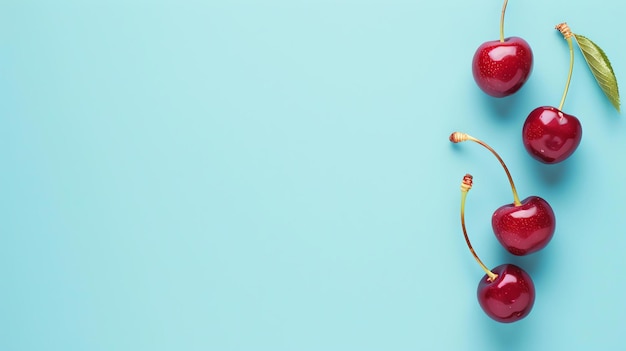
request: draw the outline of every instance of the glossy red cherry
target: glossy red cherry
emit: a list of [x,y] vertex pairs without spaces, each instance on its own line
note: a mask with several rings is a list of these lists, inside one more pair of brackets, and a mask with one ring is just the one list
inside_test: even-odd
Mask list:
[[498,322],[507,323],[515,322],[521,320],[529,314],[534,304],[535,298],[535,289],[534,284],[528,273],[518,266],[511,264],[503,264],[491,270],[497,277],[493,280],[486,274],[479,283],[477,291],[479,304],[487,315]]
[[494,149],[484,142],[465,133],[455,132],[450,135],[449,140],[454,143],[473,141],[488,149],[498,160],[502,166],[508,178],[513,195],[513,203],[502,206],[495,211],[492,217],[492,226],[495,235],[504,248],[515,255],[526,255],[537,251],[545,247],[553,237],[556,226],[556,221],[554,212],[549,204],[541,198],[536,196],[531,196],[521,201],[520,200],[511,175],[503,160]]
[[556,221],[554,213],[550,205],[543,199],[537,196],[531,196],[521,201],[520,205],[511,204],[502,206],[495,211],[492,217],[492,226],[496,237],[503,247],[513,254],[518,256],[525,255],[535,252],[545,247],[550,241],[554,234],[556,226]]
[[529,44],[524,39],[517,37],[504,38],[504,18],[508,0],[504,0],[501,13],[500,26],[500,36],[499,40],[488,41],[479,46],[473,57],[472,66],[473,77],[478,86],[487,94],[499,98],[508,96],[518,91],[528,79],[531,73],[533,65],[533,54]]
[[508,96],[518,91],[528,79],[532,71],[533,63],[533,54],[529,44],[524,39],[517,37],[512,37],[502,40],[488,41],[479,46],[474,55],[472,63],[472,70],[474,79],[478,86],[486,93],[491,96],[500,98]]
[[490,271],[480,259],[474,250],[469,239],[465,223],[465,206],[467,195],[473,184],[473,178],[470,174],[466,174],[463,179],[461,186],[461,223],[464,236],[467,246],[477,262],[486,274],[479,282],[477,293],[479,304],[488,316],[497,321],[505,323],[509,323],[517,321],[527,316],[530,312],[533,306],[535,298],[535,292],[534,285],[530,277],[524,270],[517,266],[510,264],[501,265]]
[[582,129],[580,121],[574,116],[566,114],[554,107],[545,106],[537,108],[530,113],[523,126],[522,133],[523,144],[530,155],[534,158],[544,163],[551,164],[557,163],[566,159],[576,150],[580,143],[582,136]]
[[558,108],[547,106],[538,107],[532,111],[526,119],[522,131],[522,141],[527,151],[532,157],[541,162],[548,164],[553,164],[561,162],[573,154],[579,145],[582,137],[582,128],[579,120],[574,116],[562,112],[563,107],[568,91],[572,76],[574,60],[574,56],[572,40],[573,34],[566,23],[561,23],[555,27],[561,32],[568,43],[570,55],[570,60],[569,71],[564,91]]

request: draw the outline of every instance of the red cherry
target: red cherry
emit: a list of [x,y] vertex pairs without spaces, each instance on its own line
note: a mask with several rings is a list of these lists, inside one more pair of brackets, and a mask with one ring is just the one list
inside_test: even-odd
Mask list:
[[545,247],[553,237],[556,225],[555,215],[550,205],[542,198],[535,196],[530,196],[523,200],[520,205],[516,206],[513,204],[505,205],[497,209],[492,216],[492,226],[496,237],[503,247],[513,254],[518,256],[525,255],[535,252]]
[[531,73],[533,65],[533,54],[529,45],[524,39],[517,37],[511,37],[503,40],[488,41],[479,46],[474,55],[472,63],[472,70],[474,79],[479,87],[487,94],[499,98],[508,96],[518,91],[528,79]]
[[492,223],[494,234],[503,246],[511,253],[517,255],[526,255],[537,251],[545,247],[551,239],[555,231],[556,224],[554,212],[548,203],[540,197],[532,196],[520,201],[511,175],[503,160],[494,149],[484,142],[465,133],[455,132],[450,135],[449,140],[454,143],[473,141],[488,149],[498,160],[502,166],[508,178],[513,195],[513,203],[502,206],[495,211],[492,217]]
[[492,272],[498,276],[493,280],[486,274],[479,283],[477,291],[479,304],[487,315],[498,322],[509,323],[521,320],[529,314],[534,304],[535,298],[535,288],[531,278],[522,268],[512,264],[504,264],[492,269]]
[[537,108],[530,113],[523,126],[522,133],[523,144],[530,155],[534,158],[544,163],[551,164],[560,162],[568,158],[576,149],[580,143],[582,136],[582,128],[580,122],[576,117],[566,114],[554,107],[545,106]]
[[561,32],[568,43],[570,55],[570,62],[568,75],[563,95],[558,108],[547,106],[538,107],[531,112],[525,121],[522,132],[522,140],[525,147],[529,154],[538,161],[549,164],[558,163],[568,158],[577,148],[580,143],[582,136],[582,128],[579,120],[575,117],[562,112],[563,106],[566,99],[573,72],[574,56],[572,39],[573,35],[569,27],[566,23],[561,23],[555,27]]

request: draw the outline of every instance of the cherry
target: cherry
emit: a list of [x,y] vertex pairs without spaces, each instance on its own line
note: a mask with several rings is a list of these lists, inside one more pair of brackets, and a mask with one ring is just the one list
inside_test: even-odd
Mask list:
[[463,179],[461,186],[462,195],[461,200],[461,221],[463,233],[468,247],[477,262],[486,273],[479,282],[477,293],[479,304],[485,313],[494,320],[504,323],[511,323],[522,319],[529,314],[534,304],[535,296],[535,289],[531,277],[521,268],[512,264],[504,264],[490,270],[483,264],[474,250],[469,239],[465,223],[465,205],[467,194],[472,186],[473,177],[467,173]]
[[568,76],[564,92],[560,104],[558,108],[547,106],[539,107],[533,110],[526,119],[522,129],[522,138],[524,146],[529,154],[538,161],[548,164],[553,164],[558,163],[566,159],[573,154],[579,145],[582,137],[582,129],[580,121],[574,116],[562,112],[562,110],[571,80],[573,69],[574,56],[572,40],[573,35],[566,23],[558,24],[556,28],[562,32],[569,45],[570,55],[570,64]]
[[486,42],[480,45],[473,56],[472,69],[474,79],[478,86],[486,93],[491,96],[499,98],[508,96],[518,91],[528,79],[531,73],[533,65],[533,53],[528,43],[523,39],[519,37],[504,38],[504,16],[508,0],[505,0],[502,9],[500,24],[500,39]]
[[582,129],[580,121],[574,116],[564,113],[556,108],[547,106],[537,108],[530,113],[525,122],[522,129],[522,137],[524,146],[530,155],[537,160],[549,164],[558,163],[568,158],[576,149],[580,143],[582,136]]
[[450,135],[449,140],[454,143],[473,141],[488,149],[498,160],[502,166],[508,178],[512,191],[514,199],[513,203],[502,206],[493,213],[492,220],[492,226],[495,236],[505,249],[511,253],[519,256],[531,254],[545,247],[553,237],[556,226],[555,214],[550,205],[543,199],[533,195],[520,202],[513,180],[505,163],[495,150],[482,141],[464,133],[455,132]]
[[528,273],[518,266],[511,264],[502,264],[491,271],[498,276],[494,280],[490,280],[487,275],[481,279],[477,291],[478,299],[481,306],[488,316],[497,321],[505,323],[515,322],[523,318],[529,314],[534,303],[535,297],[535,290],[533,282]]
[[521,201],[520,205],[508,204],[497,209],[492,216],[492,225],[496,237],[501,244],[512,254],[520,256],[535,252],[545,247],[551,239],[555,230],[555,216],[549,204],[543,199],[537,196],[531,196]]

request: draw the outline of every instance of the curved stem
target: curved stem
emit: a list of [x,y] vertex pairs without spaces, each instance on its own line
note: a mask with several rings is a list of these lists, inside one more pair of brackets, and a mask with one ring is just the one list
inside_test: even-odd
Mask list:
[[508,168],[502,159],[496,151],[487,144],[480,140],[469,135],[465,133],[455,132],[450,135],[449,140],[452,142],[456,143],[469,140],[477,143],[481,145],[487,149],[497,158],[504,170],[509,181],[514,199],[514,206],[520,206],[522,205],[520,200],[513,180]]
[[508,1],[509,0],[505,0],[503,4],[503,7],[501,12],[500,27],[500,42],[504,42],[504,23],[505,13]]
[[566,39],[568,43],[570,55],[570,62],[568,75],[563,95],[560,103],[558,109],[562,110],[568,91],[572,76],[573,71],[574,59],[574,54],[573,45],[571,37],[566,38]]
[[497,277],[497,275],[490,271],[479,258],[472,246],[468,236],[465,221],[465,204],[468,191],[471,189],[472,183],[472,175],[466,174],[463,179],[461,186],[461,208],[460,212],[461,218],[461,223],[464,236],[467,245],[470,251],[475,259],[488,276],[489,281],[494,281]]

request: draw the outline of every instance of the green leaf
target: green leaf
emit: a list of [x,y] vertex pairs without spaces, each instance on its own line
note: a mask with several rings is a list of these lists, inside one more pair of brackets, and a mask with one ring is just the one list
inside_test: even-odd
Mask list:
[[593,75],[601,88],[607,97],[619,113],[620,109],[620,102],[618,84],[612,67],[609,60],[604,52],[599,46],[589,39],[582,35],[574,34],[574,36]]

